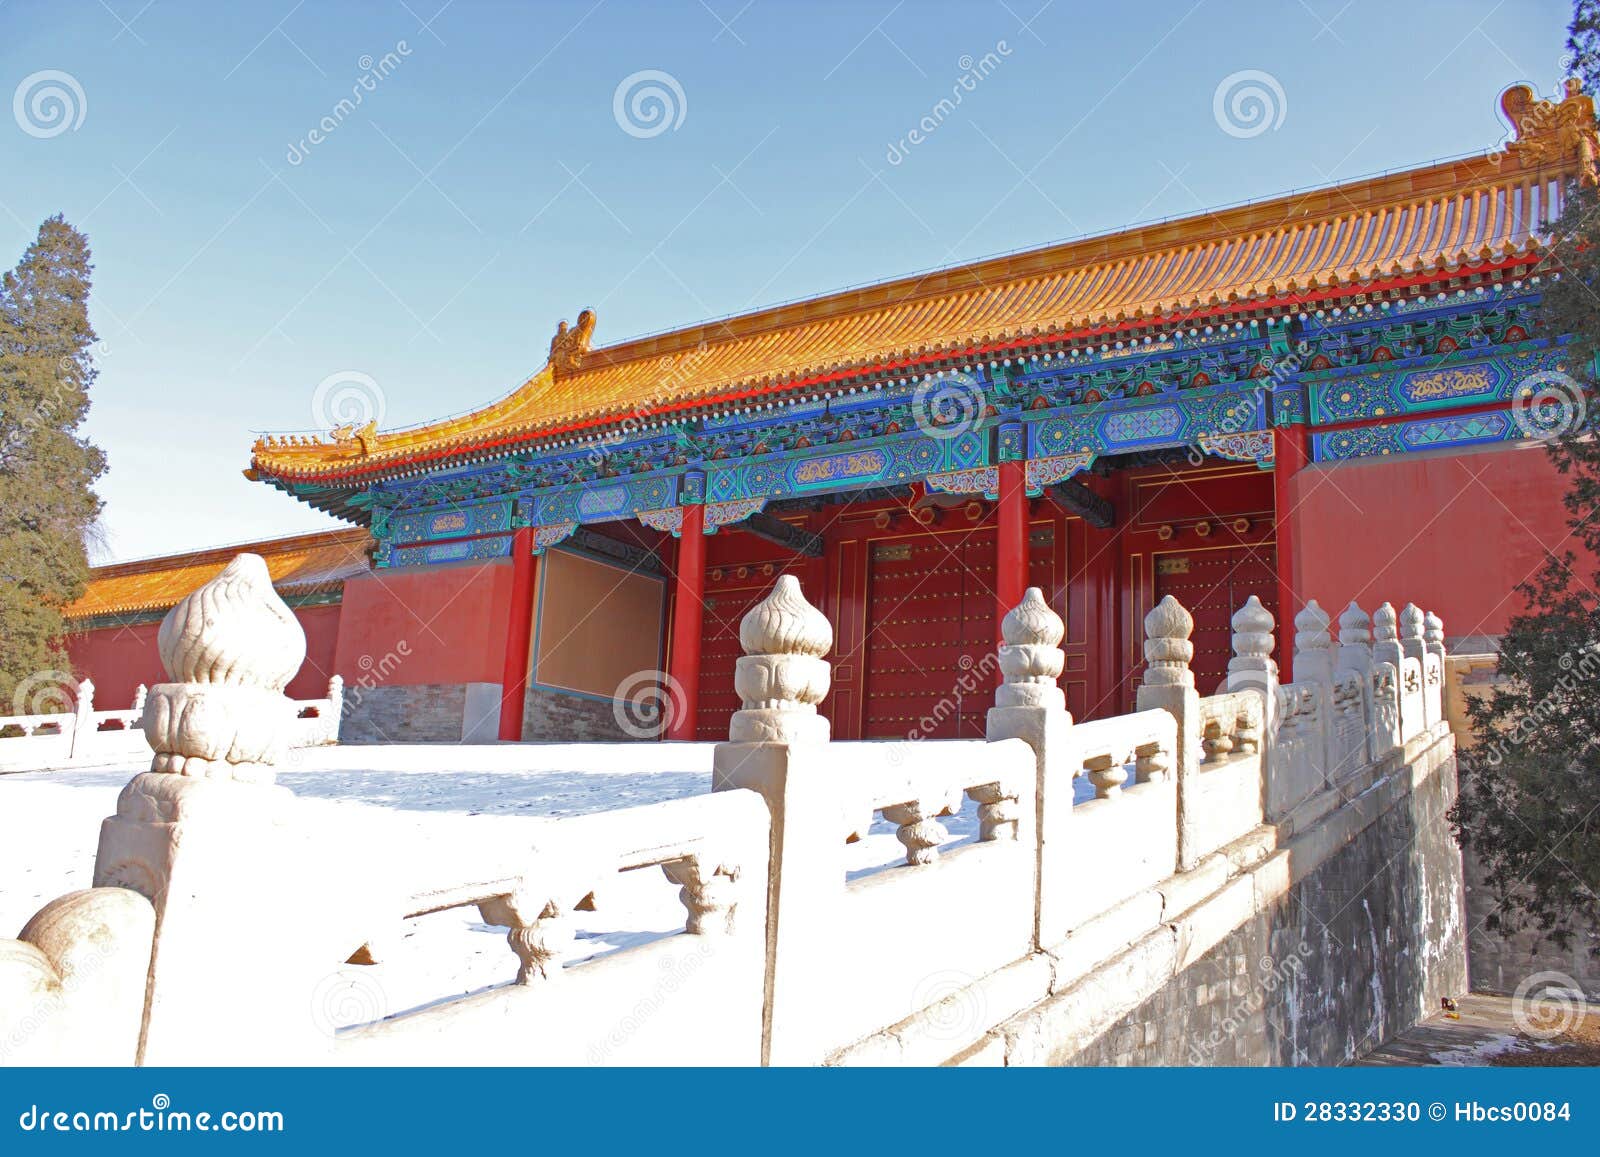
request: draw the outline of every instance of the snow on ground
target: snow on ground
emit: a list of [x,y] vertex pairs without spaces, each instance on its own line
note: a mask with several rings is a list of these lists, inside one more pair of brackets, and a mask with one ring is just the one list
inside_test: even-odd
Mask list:
[[[693,796],[710,791],[712,744],[338,746],[300,750],[276,778],[300,799],[310,838],[331,840],[351,849],[353,874],[381,861],[402,887],[456,884],[486,862],[509,867],[538,842],[539,832],[558,818]],[[146,764],[0,774],[0,936],[14,935],[39,908],[63,893],[90,886],[101,819],[114,813],[119,791]],[[316,1011],[334,1024],[351,1024],[513,980],[517,966],[502,929],[482,924],[475,909],[454,909],[405,922],[382,947],[384,959],[374,967],[331,968]],[[572,965],[682,929],[684,917],[677,887],[653,869],[621,874],[602,892],[597,912],[574,913],[577,936]],[[893,827],[878,817],[868,837],[844,849],[844,867],[851,880],[904,860]],[[943,820],[955,843],[969,843],[976,835],[975,806],[968,800],[959,815]]]
[[1511,1034],[1495,1033],[1483,1041],[1431,1054],[1433,1061],[1441,1066],[1458,1067],[1482,1067],[1488,1065],[1493,1058],[1507,1054],[1526,1052],[1533,1048],[1546,1046]]

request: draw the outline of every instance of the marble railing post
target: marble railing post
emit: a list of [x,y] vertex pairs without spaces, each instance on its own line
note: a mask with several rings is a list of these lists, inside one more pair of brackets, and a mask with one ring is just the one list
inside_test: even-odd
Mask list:
[[94,705],[95,686],[87,677],[77,685],[72,734],[70,741],[69,758],[85,754],[87,738],[95,732]]
[[819,997],[810,979],[821,972],[822,957],[837,949],[825,931],[830,909],[843,884],[834,850],[846,836],[838,771],[828,763],[829,723],[816,709],[830,688],[830,666],[824,657],[834,641],[829,620],[807,602],[794,575],[783,575],[767,598],[753,606],[741,622],[740,640],[744,655],[736,662],[735,681],[742,705],[730,721],[729,742],[717,745],[713,759],[713,791],[748,788],[763,795],[771,814],[766,943],[767,965],[762,1058],[769,1064],[812,1064],[821,1061],[821,1044],[812,1036],[810,1006]]
[[1078,766],[1073,757],[1072,719],[1057,680],[1065,667],[1065,656],[1060,646],[1065,630],[1063,621],[1046,602],[1039,587],[1029,587],[1018,605],[1002,619],[1002,644],[997,652],[1003,680],[995,694],[995,705],[987,713],[986,738],[991,742],[1020,737],[1034,750],[1036,765],[1036,827],[1040,870],[1036,873],[1035,944],[1040,942],[1041,927],[1055,927],[1058,922],[1050,909],[1062,900],[1045,892],[1043,865],[1055,844],[1068,838]]
[[1264,725],[1269,740],[1276,722],[1279,679],[1278,665],[1272,657],[1275,646],[1274,629],[1276,624],[1273,616],[1254,594],[1231,617],[1233,657],[1229,661],[1225,687],[1226,691],[1258,690],[1264,697]]
[[1192,617],[1171,595],[1166,596],[1144,618],[1147,670],[1137,693],[1138,710],[1166,709],[1178,723],[1174,773],[1178,789],[1178,866],[1181,871],[1194,867],[1201,855],[1198,838],[1202,817],[1189,812],[1185,801],[1192,798],[1202,758],[1199,699],[1190,665],[1195,650],[1190,640],[1194,625]]
[[283,690],[304,659],[305,639],[298,621],[274,591],[263,560],[245,553],[175,606],[162,622],[157,643],[170,681],[148,689],[142,724],[154,753],[150,771],[134,776],[119,797],[116,814],[103,821],[95,867],[94,886],[128,887],[152,900],[157,922],[139,1059],[146,1064],[218,1064],[302,1062],[326,1041],[311,1008],[312,988],[360,945],[359,929],[344,943],[336,927],[356,900],[348,885],[331,886],[337,870],[287,824],[292,795],[272,781],[294,723],[294,706]]
[[1374,664],[1388,662],[1399,668],[1404,657],[1404,651],[1399,642],[1398,625],[1398,616],[1392,605],[1387,601],[1379,605],[1372,617],[1373,631],[1372,653]]

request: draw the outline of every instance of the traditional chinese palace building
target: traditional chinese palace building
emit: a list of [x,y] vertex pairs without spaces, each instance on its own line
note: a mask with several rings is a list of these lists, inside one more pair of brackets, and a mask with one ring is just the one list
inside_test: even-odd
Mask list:
[[[1502,99],[1515,139],[1494,152],[943,270],[605,346],[591,310],[557,331],[546,367],[509,396],[466,416],[406,430],[342,429],[329,438],[268,438],[255,444],[248,476],[363,529],[260,545],[305,616],[337,608],[313,640],[313,660],[355,685],[380,666],[385,673],[353,701],[347,733],[403,738],[618,736],[615,706],[666,676],[670,738],[725,738],[740,617],[782,572],[795,573],[835,630],[833,690],[824,707],[837,738],[982,735],[999,617],[1037,584],[1068,622],[1066,692],[1078,718],[1131,710],[1144,612],[1170,592],[1194,613],[1197,677],[1212,686],[1225,674],[1231,611],[1255,593],[1279,618],[1351,590],[1413,600],[1442,614],[1454,649],[1497,635],[1520,605],[1513,591],[1566,536],[1560,481],[1542,449],[1564,400],[1581,407],[1558,335],[1540,332],[1532,319],[1548,263],[1543,244],[1571,181],[1590,179],[1595,147],[1593,103],[1572,86],[1558,103],[1516,87]],[[180,558],[131,576],[106,567],[89,592],[77,654],[93,675],[95,638],[135,640],[183,583],[135,609],[125,590],[198,565]]]

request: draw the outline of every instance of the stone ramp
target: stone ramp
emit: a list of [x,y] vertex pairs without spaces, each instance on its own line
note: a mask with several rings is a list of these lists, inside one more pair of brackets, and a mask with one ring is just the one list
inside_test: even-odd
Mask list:
[[1456,1066],[1460,1067],[1570,1065],[1600,1065],[1600,1016],[1593,1013],[1573,1026],[1573,1031],[1552,1039],[1540,1039],[1518,1024],[1512,997],[1475,994],[1458,998],[1458,1019],[1451,1019],[1443,1009],[1353,1063],[1360,1066]]

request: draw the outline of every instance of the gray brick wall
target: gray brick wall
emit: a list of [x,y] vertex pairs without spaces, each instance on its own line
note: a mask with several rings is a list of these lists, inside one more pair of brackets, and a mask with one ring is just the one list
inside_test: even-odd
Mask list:
[[1500,994],[1513,994],[1522,981],[1540,972],[1558,972],[1572,979],[1592,999],[1600,999],[1600,931],[1592,926],[1585,927],[1564,950],[1532,928],[1526,928],[1506,937],[1486,927],[1487,918],[1498,909],[1491,891],[1481,886],[1482,872],[1474,856],[1466,856],[1466,912],[1469,932],[1468,949],[1470,974],[1473,991]]
[[[345,744],[460,742],[467,696],[465,683],[405,686],[388,685],[347,691],[340,740]],[[632,739],[618,726],[611,702],[532,687],[526,693],[523,740],[564,742],[611,741]]]

